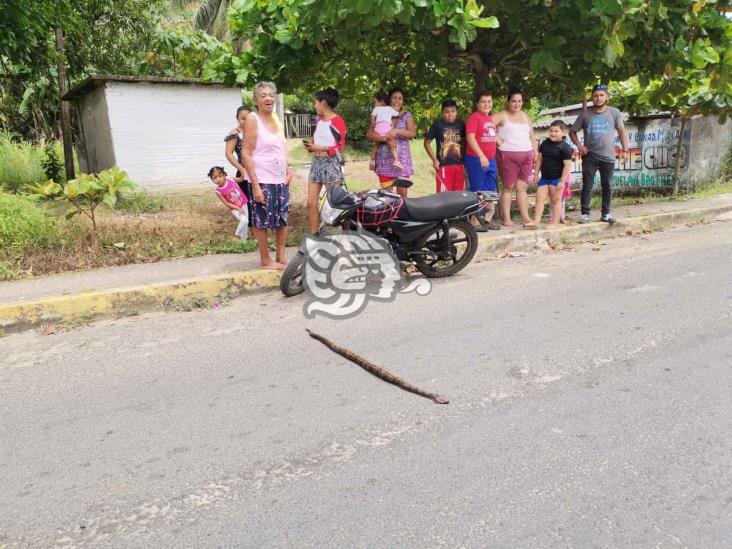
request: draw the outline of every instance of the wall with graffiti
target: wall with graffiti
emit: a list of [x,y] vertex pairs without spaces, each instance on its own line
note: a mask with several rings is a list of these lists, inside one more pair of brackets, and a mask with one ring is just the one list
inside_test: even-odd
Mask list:
[[[672,186],[676,159],[677,142],[679,135],[679,120],[668,118],[641,118],[627,120],[625,124],[628,134],[630,149],[630,159],[625,162],[620,160],[621,142],[616,136],[616,160],[613,187],[651,187]],[[688,125],[684,133],[680,159],[680,169],[683,178],[688,164],[691,130]],[[582,175],[581,158],[577,150],[573,148],[573,158],[572,171],[576,182],[580,182]],[[544,140],[547,133],[547,128],[536,128],[536,139]],[[599,185],[599,174],[595,182]],[[582,131],[578,137],[583,140]]]

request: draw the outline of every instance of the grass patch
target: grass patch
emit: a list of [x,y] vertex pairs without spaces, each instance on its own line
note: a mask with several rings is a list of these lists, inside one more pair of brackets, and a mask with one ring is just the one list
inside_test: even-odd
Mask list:
[[[732,193],[732,179],[728,180],[718,180],[705,185],[701,185],[688,190],[680,189],[677,196],[673,196],[669,188],[669,192],[662,192],[652,191],[641,194],[637,194],[638,190],[634,189],[630,192],[624,193],[622,188],[613,189],[613,197],[612,202],[613,206],[632,205],[637,205],[649,203],[666,202],[675,202],[684,201],[697,198],[707,198],[716,196],[727,193]],[[601,197],[599,193],[593,194],[591,201],[591,208],[599,208],[601,205]],[[577,190],[569,202],[578,209],[580,205],[579,198],[581,192]]]
[[[44,148],[29,141],[15,140],[13,134],[0,130],[0,191],[13,192],[23,192],[26,185],[41,183],[49,179],[53,179],[60,183],[65,181],[63,145],[61,141],[53,140],[46,142]],[[81,173],[78,158],[74,155],[75,174]]]
[[60,240],[56,222],[39,209],[33,202],[26,198],[14,195],[0,193],[0,248],[7,254],[16,255],[34,247],[47,248],[54,246]]
[[[371,189],[379,187],[378,179],[375,173],[368,169],[370,151],[351,147],[347,145],[345,156],[347,161],[344,168],[348,189],[356,191]],[[409,190],[409,196],[424,196],[435,192],[435,174],[432,168],[432,164],[423,147],[422,139],[414,139],[409,142],[415,173],[411,178],[415,185]],[[296,169],[303,178],[307,178],[311,157],[302,145],[302,139],[287,139],[288,160]]]
[[[312,155],[308,153],[302,143],[302,138],[296,139],[287,139],[287,151],[289,163],[296,166],[311,163]],[[356,144],[347,143],[344,154],[344,156],[347,162],[369,160],[370,156],[370,146],[360,142]]]
[[[46,181],[46,177],[43,165],[46,157],[42,148],[25,141],[14,141],[8,133],[0,132],[0,189],[12,192],[18,192],[26,185]],[[60,143],[56,143],[56,152],[61,152],[60,157],[64,158]]]
[[138,191],[133,193],[129,193],[121,195],[116,204],[116,210],[120,212],[131,214],[137,214],[156,213],[164,210],[164,200],[162,196],[144,191]]
[[211,298],[205,297],[195,297],[178,299],[172,296],[168,296],[163,300],[162,305],[163,309],[167,311],[186,312],[197,310],[223,307],[229,304],[233,296],[232,290],[227,286],[221,290],[217,296]]
[[196,297],[185,299],[177,299],[171,296],[167,296],[162,303],[163,309],[167,311],[185,312],[189,312],[194,310],[207,309],[212,307],[212,300],[206,297]]
[[[99,208],[96,233],[87,219],[77,217],[67,220],[61,217],[56,220],[59,235],[55,246],[47,248],[35,246],[14,254],[3,246],[0,250],[0,278],[10,279],[127,264],[156,262],[161,260],[214,254],[251,252],[257,249],[256,241],[252,236],[245,244],[233,235],[237,222],[208,189],[170,193],[152,193],[152,200],[160,210],[153,213],[130,213]],[[306,230],[307,218],[303,201],[295,201],[291,208],[289,245],[297,245]],[[305,185],[300,181],[296,185],[301,188]]]
[[19,275],[18,270],[14,262],[4,260],[0,262],[0,281],[6,281],[15,280]]
[[[422,139],[412,139],[409,144],[415,173],[410,178],[414,184],[409,190],[409,196],[426,196],[435,192],[435,173],[432,167],[432,163],[424,149]],[[378,180],[376,174],[368,168],[370,155],[364,154],[361,158],[347,162],[345,166],[346,178],[349,189],[359,191],[378,187]]]
[[702,198],[716,196],[720,194],[732,193],[732,174],[730,174],[730,179],[726,180],[719,180],[693,189],[689,194],[679,195],[681,197],[691,196],[697,198]]

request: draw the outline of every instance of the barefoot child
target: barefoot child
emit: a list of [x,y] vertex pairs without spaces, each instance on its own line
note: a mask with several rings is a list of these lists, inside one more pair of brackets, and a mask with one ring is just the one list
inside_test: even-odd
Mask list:
[[[573,194],[571,188],[573,181],[573,177],[571,173],[569,173],[564,181],[561,199],[561,210],[559,220],[561,224],[566,224],[566,203],[568,199],[572,198]],[[572,148],[573,156],[576,149],[574,149],[573,145],[569,139],[567,132],[568,127],[565,126],[565,130],[563,132],[563,140]],[[550,204],[550,217],[552,214],[552,209]]]
[[[560,223],[565,224],[566,222],[566,203],[573,195],[571,188],[573,180],[572,175],[570,171],[564,181],[561,198],[561,202]],[[565,125],[562,132],[563,139],[570,147],[574,156],[575,150],[572,143],[569,138],[568,133],[569,127]]]
[[[386,138],[386,142],[389,147],[393,160],[393,166],[400,171],[404,169],[399,160],[397,152],[397,143],[395,137],[390,137],[389,134],[394,128],[400,113],[388,104],[389,99],[387,95],[383,90],[380,90],[373,96],[374,106],[370,116],[370,122],[376,134]],[[379,143],[375,141],[372,148],[371,159],[369,165],[369,169],[375,171],[376,153]]]
[[536,175],[541,173],[541,177],[537,182],[537,187],[535,213],[533,222],[525,224],[526,228],[536,229],[540,224],[544,208],[544,204],[548,193],[552,207],[551,222],[546,228],[551,229],[556,229],[559,222],[561,210],[561,200],[565,181],[570,173],[572,153],[571,148],[563,138],[563,134],[566,130],[566,126],[562,120],[554,120],[549,127],[548,136],[539,147],[535,171]]
[[209,170],[208,176],[217,186],[215,191],[219,199],[226,206],[230,209],[232,215],[237,219],[238,223],[235,233],[244,243],[247,239],[248,225],[248,214],[246,210],[246,206],[248,201],[237,183],[227,177],[223,167],[215,166]]

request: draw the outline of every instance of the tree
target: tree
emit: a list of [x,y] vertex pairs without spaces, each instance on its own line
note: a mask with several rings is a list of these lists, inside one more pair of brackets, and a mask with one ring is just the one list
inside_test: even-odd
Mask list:
[[0,122],[4,128],[41,139],[52,133],[58,135],[59,97],[57,80],[59,55],[56,45],[56,28],[62,29],[64,39],[66,80],[70,84],[94,73],[136,73],[141,51],[145,51],[159,17],[158,9],[163,0],[33,0],[0,0],[0,118]]
[[[193,25],[195,29],[201,30],[214,37],[222,41],[230,41],[230,31],[227,17],[227,13],[234,0],[203,0],[198,6],[193,21]],[[190,6],[194,0],[171,0],[171,5],[177,8],[182,8]]]
[[272,79],[285,89],[333,84],[348,93],[369,95],[375,83],[406,81],[412,92],[422,97],[442,85],[468,80],[473,90],[485,87],[503,91],[508,84],[521,84],[529,94],[549,95],[557,101],[578,97],[587,83],[610,79],[621,80],[633,74],[661,74],[678,36],[685,36],[689,31],[688,13],[717,13],[715,2],[688,0],[524,0],[497,0],[478,2],[474,0],[309,0],[235,0],[228,15],[233,36],[249,37],[251,49],[222,62],[219,69],[231,81],[250,84],[257,79]]
[[704,10],[704,4],[716,4],[702,0],[695,3],[687,16],[688,30],[674,42],[662,76],[651,80],[636,75],[616,85],[624,109],[633,113],[644,113],[667,110],[677,113],[681,119],[679,135],[676,147],[673,194],[678,195],[684,130],[689,119],[698,114],[717,115],[721,123],[732,115],[732,23],[721,10]]
[[85,216],[91,221],[94,231],[96,231],[96,209],[103,204],[111,209],[115,207],[120,198],[136,189],[135,184],[131,181],[126,173],[114,166],[97,174],[80,174],[79,178],[66,181],[62,185],[50,179],[45,182],[27,186],[28,190],[33,194],[43,198],[59,202],[65,206],[67,219],[76,216]]
[[201,30],[189,30],[183,31],[158,29],[150,41],[150,48],[142,55],[143,60],[138,68],[141,74],[161,76],[180,76],[192,78],[200,78],[209,77],[215,80],[215,74],[208,74],[207,69],[210,60],[232,53],[232,47],[222,42]]

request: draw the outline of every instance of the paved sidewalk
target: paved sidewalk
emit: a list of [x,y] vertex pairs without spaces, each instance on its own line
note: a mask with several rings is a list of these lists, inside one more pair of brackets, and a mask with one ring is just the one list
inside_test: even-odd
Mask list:
[[[87,317],[123,316],[156,309],[167,299],[169,304],[182,300],[227,298],[245,293],[276,288],[280,273],[258,269],[258,256],[257,252],[246,254],[225,254],[90,270],[0,283],[0,328],[10,332],[25,329],[50,320],[64,320],[83,311]],[[707,221],[725,212],[732,212],[732,193],[712,198],[622,206],[616,207],[613,211],[620,221],[612,227],[598,221],[583,225],[575,223],[580,212],[569,212],[569,223],[556,231],[526,230],[519,225],[481,234],[480,244],[476,259],[497,257],[511,250],[529,251],[542,242],[578,242],[589,239],[621,236],[647,230],[661,230],[670,226]],[[599,210],[593,213],[593,220],[599,219]],[[294,254],[294,247],[287,252],[288,259]]]
[[222,254],[160,261],[155,263],[133,264],[84,271],[64,273],[8,282],[0,282],[0,304],[24,302],[51,296],[58,296],[95,291],[167,282],[172,281],[257,270],[259,265],[258,252],[245,254]]

